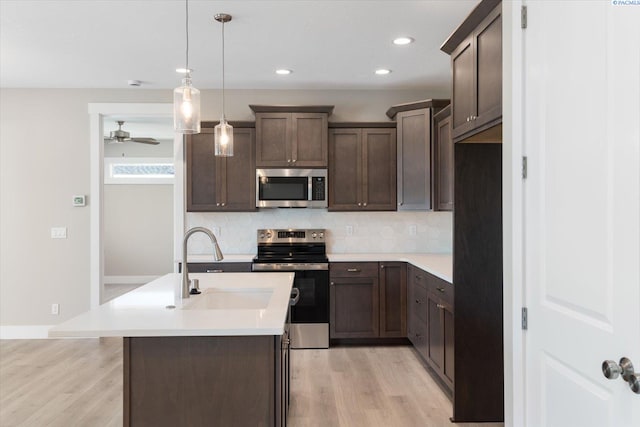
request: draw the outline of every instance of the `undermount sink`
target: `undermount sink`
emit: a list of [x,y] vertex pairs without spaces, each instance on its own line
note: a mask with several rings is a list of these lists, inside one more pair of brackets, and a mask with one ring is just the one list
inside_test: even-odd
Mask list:
[[205,288],[200,295],[191,295],[189,299],[184,304],[182,308],[187,309],[209,310],[213,309],[226,310],[251,310],[266,309],[273,294],[273,289],[229,289]]

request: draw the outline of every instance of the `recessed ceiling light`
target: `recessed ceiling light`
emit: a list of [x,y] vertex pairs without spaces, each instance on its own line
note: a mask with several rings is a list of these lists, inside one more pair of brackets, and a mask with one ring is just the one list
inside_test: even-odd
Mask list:
[[176,71],[178,73],[185,74],[190,73],[194,70],[191,69],[183,68],[177,68]]
[[292,73],[292,70],[288,69],[278,69],[274,72],[279,75],[288,75]]
[[391,70],[387,69],[377,69],[376,71],[375,69],[375,74],[378,75],[387,75],[391,73]]
[[410,44],[414,42],[414,39],[410,37],[399,37],[395,39],[394,38],[393,43],[396,45],[405,45]]

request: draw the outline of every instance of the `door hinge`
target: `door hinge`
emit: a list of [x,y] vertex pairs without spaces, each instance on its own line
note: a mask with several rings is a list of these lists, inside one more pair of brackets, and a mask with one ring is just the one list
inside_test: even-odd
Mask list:
[[528,312],[527,307],[522,307],[521,315],[522,321],[522,328],[523,330],[527,330],[528,328]]
[[522,159],[522,178],[525,179],[527,178],[528,174],[528,160],[526,156],[523,156]]
[[521,6],[521,28],[526,30],[528,21],[527,20],[527,6]]

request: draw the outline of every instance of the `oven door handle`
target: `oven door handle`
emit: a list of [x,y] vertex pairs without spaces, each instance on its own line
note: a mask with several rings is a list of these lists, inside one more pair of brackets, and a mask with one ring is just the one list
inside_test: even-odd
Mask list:
[[292,298],[290,298],[290,306],[295,306],[298,302],[300,298],[300,291],[299,289],[294,287],[291,291],[292,295],[294,294],[296,295]]

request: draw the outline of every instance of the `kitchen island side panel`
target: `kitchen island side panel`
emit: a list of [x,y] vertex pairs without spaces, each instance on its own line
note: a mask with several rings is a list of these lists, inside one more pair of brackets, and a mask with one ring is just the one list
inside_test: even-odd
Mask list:
[[274,336],[213,336],[175,337],[124,337],[124,426],[191,426],[272,426],[275,422],[275,369]]

